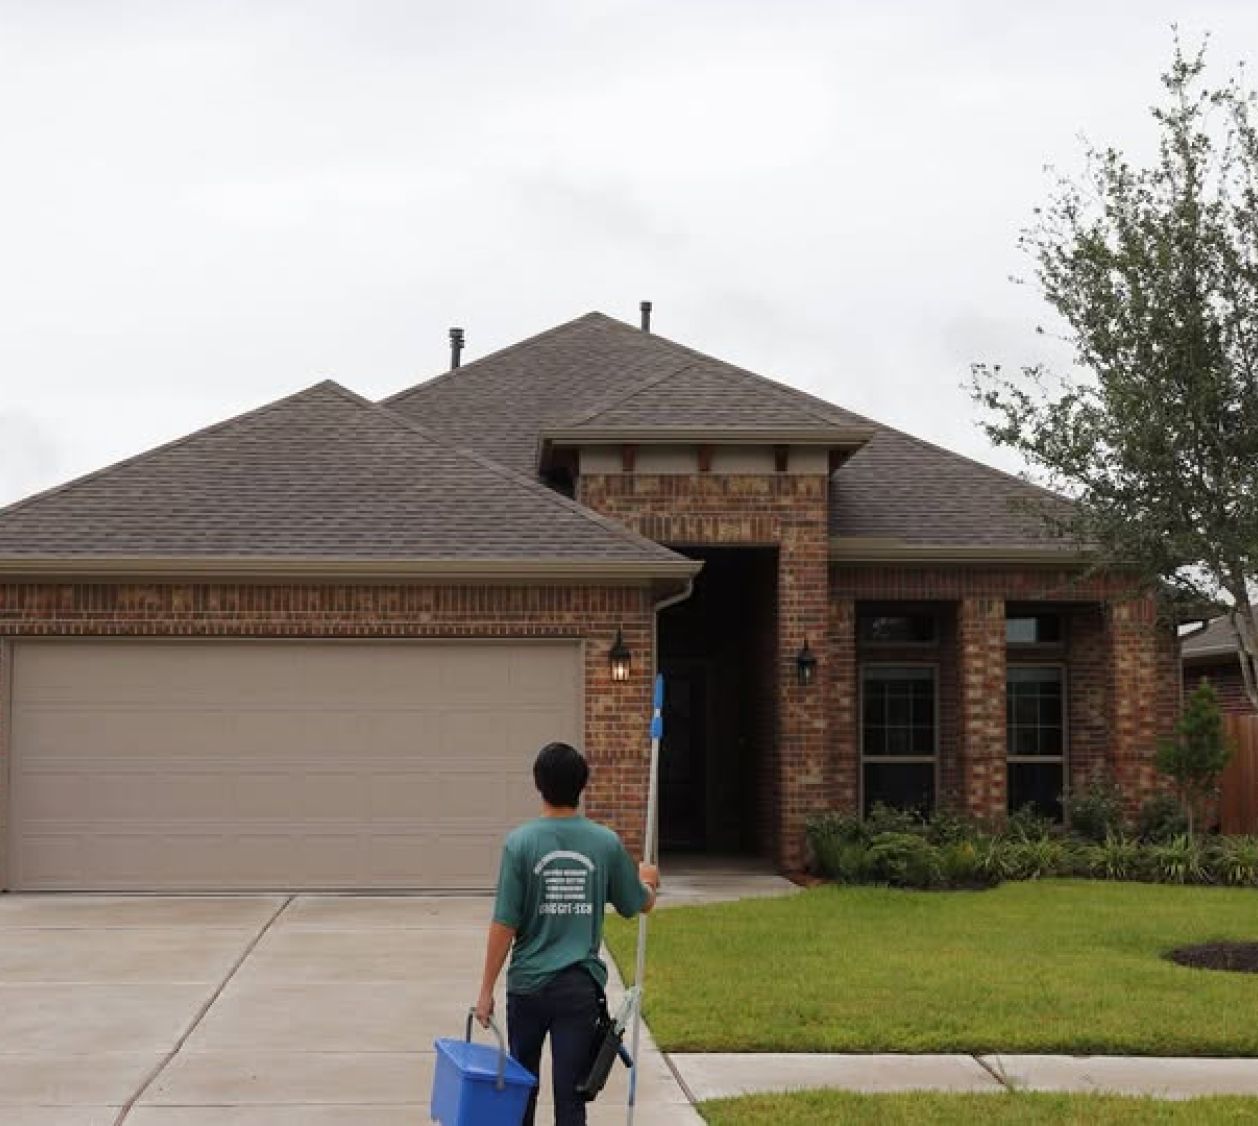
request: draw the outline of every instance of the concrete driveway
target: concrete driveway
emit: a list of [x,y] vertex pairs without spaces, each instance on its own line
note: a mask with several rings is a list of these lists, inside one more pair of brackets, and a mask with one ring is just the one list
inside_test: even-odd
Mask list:
[[[462,1035],[464,1015],[478,984],[489,901],[483,898],[345,896],[142,897],[20,894],[0,896],[0,1121],[10,1126],[400,1126],[427,1122],[435,1037]],[[700,1122],[658,1051],[644,1053],[637,1121],[644,1126]],[[626,1072],[618,1067],[609,1088],[591,1111],[591,1123],[623,1122]],[[543,1075],[543,1100],[549,1104],[548,1078]],[[548,1106],[538,1122],[552,1120]]]

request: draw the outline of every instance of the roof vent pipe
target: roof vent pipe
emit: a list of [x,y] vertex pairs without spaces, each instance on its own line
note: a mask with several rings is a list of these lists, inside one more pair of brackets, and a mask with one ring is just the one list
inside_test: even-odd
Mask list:
[[464,329],[453,326],[449,331],[451,350],[451,369],[458,369],[461,365],[461,355],[464,344]]
[[641,330],[648,333],[651,331],[651,322],[652,302],[648,301],[640,301],[641,323]]

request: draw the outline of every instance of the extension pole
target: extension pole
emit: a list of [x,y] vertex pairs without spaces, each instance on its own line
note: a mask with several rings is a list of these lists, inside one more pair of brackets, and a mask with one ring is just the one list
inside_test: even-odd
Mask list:
[[[650,727],[651,744],[647,810],[644,845],[644,864],[658,864],[657,829],[659,749],[663,731],[664,677],[657,673],[654,684],[653,705]],[[634,984],[633,1027],[631,1042],[632,1069],[630,1073],[627,1106],[627,1126],[633,1126],[635,1111],[637,1082],[639,1071],[639,1048],[647,935],[647,914],[639,914]]]

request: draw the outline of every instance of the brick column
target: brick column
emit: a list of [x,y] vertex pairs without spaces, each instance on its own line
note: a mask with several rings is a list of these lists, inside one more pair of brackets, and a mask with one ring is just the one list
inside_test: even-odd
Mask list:
[[1068,658],[1066,693],[1068,712],[1067,762],[1069,774],[1068,786],[1076,791],[1087,785],[1097,772],[1107,767],[1108,713],[1106,615],[1101,604],[1069,614],[1067,622]]
[[828,697],[830,798],[830,807],[854,813],[858,807],[860,761],[858,709],[859,703],[858,667],[856,647],[856,603],[852,598],[832,597],[830,601],[830,616],[827,673],[823,685]]
[[[779,554],[779,623],[778,634],[779,734],[778,767],[779,803],[778,864],[785,870],[803,869],[805,858],[805,825],[808,815],[828,806],[826,715],[826,682],[833,672],[828,666],[827,628],[828,624],[828,547],[825,521],[802,518],[784,528]],[[814,683],[806,687],[798,685],[796,654],[806,639],[818,662]],[[818,477],[814,486],[824,504],[825,478]]]
[[1169,733],[1174,713],[1175,675],[1166,656],[1166,638],[1171,626],[1159,623],[1155,598],[1148,596],[1137,599],[1118,601],[1108,604],[1105,623],[1107,672],[1108,762],[1118,784],[1123,789],[1130,810],[1134,812],[1143,800],[1158,790],[1158,777],[1153,761],[1159,736]]
[[961,774],[965,809],[973,815],[983,817],[1003,817],[1007,811],[1007,778],[1005,712],[1005,601],[997,596],[962,599],[957,608],[957,629]]

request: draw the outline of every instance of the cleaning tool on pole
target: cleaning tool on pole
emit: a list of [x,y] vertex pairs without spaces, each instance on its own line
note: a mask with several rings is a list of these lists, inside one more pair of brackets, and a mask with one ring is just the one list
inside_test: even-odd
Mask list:
[[[644,845],[644,864],[658,864],[657,832],[658,810],[658,780],[660,741],[663,733],[664,677],[661,673],[655,676],[650,737],[651,743],[647,811]],[[637,1082],[640,1062],[639,1047],[647,934],[647,914],[639,915],[634,985],[632,990],[633,1028],[631,1043],[632,1064],[630,1074],[627,1104],[627,1124],[632,1126],[634,1120]]]

